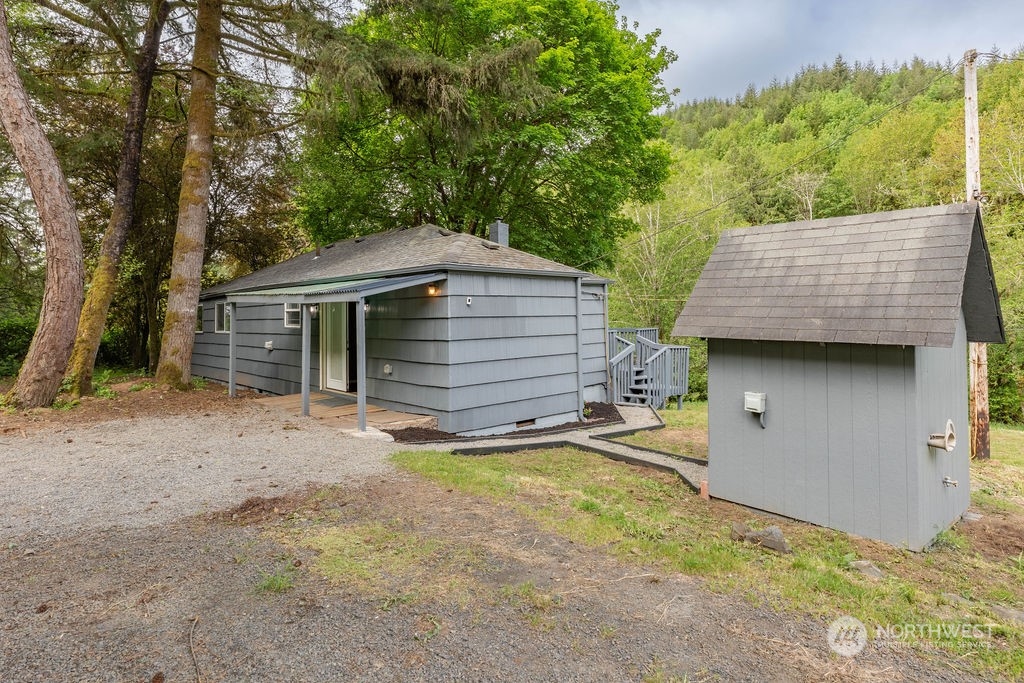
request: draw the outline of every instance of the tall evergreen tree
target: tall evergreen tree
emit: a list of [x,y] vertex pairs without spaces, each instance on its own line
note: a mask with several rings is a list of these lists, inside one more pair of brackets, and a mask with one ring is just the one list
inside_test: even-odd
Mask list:
[[16,382],[7,397],[12,404],[28,408],[49,405],[56,397],[73,344],[76,324],[83,300],[83,253],[75,207],[58,159],[33,111],[15,66],[7,24],[6,0],[0,0],[0,120],[30,187],[36,205],[46,244],[46,281],[38,326]]
[[72,392],[75,396],[92,393],[92,375],[109,307],[114,296],[121,257],[134,216],[135,197],[139,182],[139,174],[147,109],[159,52],[161,34],[169,12],[169,0],[153,0],[142,44],[131,63],[131,95],[128,103],[119,168],[117,172],[113,206],[80,318],[74,347],[67,374],[71,381]]

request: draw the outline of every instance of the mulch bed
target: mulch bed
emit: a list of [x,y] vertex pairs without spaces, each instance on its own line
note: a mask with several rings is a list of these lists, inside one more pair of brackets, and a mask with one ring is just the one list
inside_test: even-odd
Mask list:
[[545,428],[522,430],[492,437],[463,437],[439,430],[420,427],[413,427],[391,430],[382,430],[391,435],[398,443],[416,443],[444,441],[477,440],[483,438],[508,438],[561,432],[623,422],[621,415],[613,404],[592,402],[584,404],[590,415],[585,421],[568,423]]

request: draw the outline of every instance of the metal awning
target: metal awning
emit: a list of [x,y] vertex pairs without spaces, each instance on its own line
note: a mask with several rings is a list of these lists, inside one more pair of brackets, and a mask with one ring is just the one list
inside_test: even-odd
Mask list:
[[[436,282],[447,279],[447,273],[436,272],[406,276],[352,280],[341,280],[231,293],[226,296],[232,321],[236,320],[235,307],[237,303],[262,304],[298,303],[301,307],[302,348],[301,353],[301,375],[302,415],[309,416],[311,336],[311,310],[316,304],[334,302],[358,302],[355,311],[357,366],[357,412],[360,431],[366,431],[366,379],[365,312],[363,304],[366,298],[378,294]],[[236,350],[235,330],[237,326],[232,323],[229,336],[229,395],[235,396]]]
[[280,287],[227,294],[227,302],[252,303],[311,303],[356,301],[373,295],[439,281],[446,279],[448,274],[442,272],[383,278],[354,279]]

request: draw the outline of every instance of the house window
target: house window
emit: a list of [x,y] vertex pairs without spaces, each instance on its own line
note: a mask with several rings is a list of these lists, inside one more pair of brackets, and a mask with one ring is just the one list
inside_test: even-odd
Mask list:
[[202,304],[197,305],[195,333],[200,333],[204,332],[203,321],[203,316],[204,310]]
[[301,304],[297,303],[284,303],[284,328],[299,328],[301,325]]
[[226,333],[231,331],[231,316],[229,306],[223,302],[215,304],[215,332],[220,333]]

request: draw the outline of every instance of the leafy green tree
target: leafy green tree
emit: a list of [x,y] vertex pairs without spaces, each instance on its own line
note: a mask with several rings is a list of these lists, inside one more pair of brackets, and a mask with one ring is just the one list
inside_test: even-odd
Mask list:
[[835,171],[851,188],[856,209],[860,213],[888,210],[925,204],[929,194],[922,171],[931,149],[933,137],[944,117],[944,105],[924,105],[908,110],[895,111],[873,127],[860,130],[851,137],[842,152]]
[[665,188],[665,198],[656,202],[629,208],[632,218],[641,226],[640,230],[621,239],[615,264],[606,274],[615,281],[609,305],[610,325],[615,326],[658,327],[660,339],[667,339],[674,323],[712,250],[723,227],[742,225],[743,220],[732,203],[721,203],[724,199],[742,194],[742,188],[726,163],[709,159],[706,153],[682,150],[676,153],[672,168],[672,176]]
[[35,315],[42,297],[44,268],[41,244],[41,237],[38,233],[31,200],[24,191],[20,174],[12,157],[0,154],[0,318]]
[[332,111],[305,132],[300,203],[304,227],[319,241],[427,222],[479,235],[499,216],[512,225],[513,246],[571,264],[594,264],[609,258],[618,237],[637,228],[634,220],[618,212],[623,203],[654,200],[667,173],[670,158],[666,147],[655,140],[662,126],[653,112],[669,100],[659,76],[675,57],[657,44],[657,34],[639,36],[616,19],[613,3],[591,0],[392,0],[371,2],[350,28],[367,59],[357,68],[344,69],[320,84],[326,95],[339,95]]

